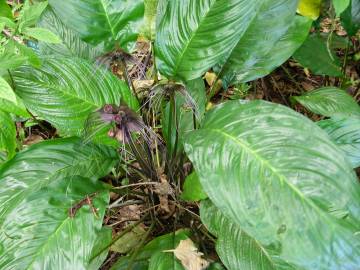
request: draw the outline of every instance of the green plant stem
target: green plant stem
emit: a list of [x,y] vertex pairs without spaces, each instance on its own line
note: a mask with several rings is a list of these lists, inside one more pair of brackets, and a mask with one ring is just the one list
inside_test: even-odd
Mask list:
[[172,110],[173,120],[174,120],[173,122],[175,125],[175,140],[173,154],[173,159],[176,155],[176,154],[178,147],[179,134],[178,131],[179,129],[177,115],[176,107],[175,94],[174,94],[171,99],[170,102]]
[[154,83],[157,84],[158,82],[158,75],[155,56],[154,46],[154,42],[153,41],[149,44],[151,45],[151,50],[153,61],[153,67],[154,79]]
[[331,19],[331,29],[327,39],[327,50],[329,55],[332,60],[332,61],[336,61],[335,60],[331,51],[331,45],[332,41],[333,33],[335,30],[336,25],[335,20],[336,17],[334,7],[332,3],[331,3],[330,7]]
[[[159,149],[158,140],[155,140],[155,151],[156,159],[157,167],[160,168],[160,162],[159,153]],[[155,118],[155,115],[153,111],[153,118],[152,116],[153,123],[153,127],[154,129],[156,125],[155,120],[156,122]]]
[[343,75],[341,79],[340,87],[343,88],[343,86],[346,76],[346,68],[348,55],[350,47],[350,40],[349,40],[346,47],[344,59],[342,67],[342,71]]
[[172,131],[172,123],[173,117],[172,113],[173,113],[172,107],[173,105],[172,101],[172,97],[170,97],[170,106],[169,110],[168,127],[168,131],[167,131],[170,142],[168,145],[168,152],[171,153],[172,153],[171,150],[172,150],[171,142],[172,138],[171,140],[172,135],[171,137]]

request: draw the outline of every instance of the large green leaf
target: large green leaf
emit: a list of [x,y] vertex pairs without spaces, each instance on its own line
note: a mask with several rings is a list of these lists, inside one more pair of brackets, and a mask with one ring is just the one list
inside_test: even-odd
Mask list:
[[58,36],[47,29],[45,28],[36,27],[32,27],[30,28],[25,28],[23,32],[23,34],[24,34],[39,41],[58,44],[62,42],[60,38]]
[[340,16],[346,9],[349,5],[350,4],[350,0],[333,0],[333,3],[337,16]]
[[15,104],[7,100],[3,99],[0,98],[0,109],[6,112],[12,113],[19,116],[26,117],[30,117],[29,113],[27,112],[22,100],[17,97],[17,104]]
[[202,186],[209,197],[222,213],[236,223],[247,233],[265,246],[272,246],[282,260],[304,269],[355,269],[360,262],[359,236],[354,233],[359,230],[360,212],[360,187],[355,174],[342,152],[315,123],[287,107],[262,101],[254,101],[246,103],[239,101],[232,101],[219,106],[208,113],[201,129],[190,133],[185,146],[186,152],[194,165]]
[[[290,26],[285,34],[274,44],[269,52],[264,54],[254,49],[252,59],[246,59],[244,55],[241,62],[239,57],[233,57],[234,61],[229,61],[223,72],[225,73],[225,76],[235,77],[235,82],[247,82],[267,75],[290,58],[293,54],[303,43],[307,38],[312,22],[308,17],[296,16],[295,19]],[[239,55],[243,54],[243,48],[244,47],[239,47]],[[244,54],[248,56],[248,54]]]
[[38,25],[41,27],[47,28],[60,37],[63,43],[57,44],[51,44],[43,42],[39,43],[40,50],[43,55],[55,55],[69,57],[77,57],[92,60],[97,56],[98,56],[102,53],[99,50],[95,48],[83,41],[77,36],[76,32],[65,26],[52,10],[53,9],[49,8],[43,13]]
[[16,131],[15,124],[9,114],[0,110],[0,151],[5,150],[3,151],[7,151],[8,157],[12,157],[15,153],[16,145]]
[[28,0],[24,2],[24,5],[21,10],[19,15],[18,22],[18,28],[20,32],[27,27],[35,25],[37,21],[40,17],[42,13],[46,8],[48,4],[48,2],[47,1],[31,3],[33,2]]
[[101,231],[99,233],[93,248],[90,262],[88,267],[87,270],[99,270],[101,266],[107,257],[109,249],[108,247],[111,245],[112,239],[112,229],[109,227],[103,227]]
[[137,39],[142,23],[144,12],[144,4],[142,0],[66,0],[60,1],[54,0],[50,0],[49,3],[59,17],[66,25],[79,34],[83,40],[93,45],[103,45],[106,50],[112,50],[116,44],[126,50],[130,50]]
[[324,120],[318,122],[319,126],[325,130],[329,134],[331,139],[336,143],[345,154],[350,161],[354,169],[355,168],[360,167],[360,116],[345,117],[347,116],[335,116],[330,119]]
[[40,67],[41,65],[41,61],[37,53],[34,49],[25,45],[18,43],[14,41],[9,41],[9,43],[12,42],[18,51],[19,55],[27,58],[27,63],[35,67]]
[[12,19],[13,15],[12,17],[12,11],[9,5],[8,5],[6,0],[0,0],[0,17],[4,17]]
[[[21,97],[28,108],[35,113],[54,125],[63,135],[80,135],[84,128],[84,124],[90,113],[108,103],[113,104],[119,104],[120,100],[126,102],[132,109],[137,109],[138,103],[125,82],[121,81],[109,72],[93,66],[85,60],[65,58],[66,59],[49,59],[45,60],[41,69],[36,69],[29,66],[25,66],[15,71],[13,75],[16,85],[16,93]],[[105,133],[99,141],[108,140]]]
[[[109,194],[99,182],[95,183],[88,178],[68,176],[50,184],[35,192],[29,193],[25,200],[21,202],[4,217],[0,235],[0,268],[5,270],[18,269],[87,269],[92,253],[93,248],[101,229],[106,207],[109,200]],[[93,207],[97,209],[95,215],[90,205],[83,206],[72,218],[69,214],[69,209],[74,205],[95,192],[98,194],[91,198]]]
[[341,18],[342,24],[346,30],[349,36],[353,36],[357,33],[360,28],[360,0],[351,0],[351,3],[346,10],[342,13]]
[[[171,250],[175,249],[182,239],[183,240],[189,238],[189,232],[185,230],[179,230],[178,232],[172,233],[160,236],[151,241],[141,249],[138,255],[135,259],[133,266],[131,269],[142,270],[184,270],[180,262],[175,257],[172,252],[165,252],[163,251]],[[111,270],[126,270],[129,265],[130,260],[129,255],[121,258],[112,266]]]
[[309,92],[301,96],[293,97],[296,101],[300,103],[308,109],[313,112],[322,115],[330,117],[332,116],[341,114],[346,115],[356,115],[360,116],[360,107],[354,99],[347,93],[343,90],[338,88],[332,87],[324,87]]
[[185,81],[197,78],[210,68],[219,62],[226,63],[225,71],[230,71],[234,64],[246,67],[252,61],[256,62],[257,55],[263,56],[268,53],[287,30],[293,20],[298,0],[256,0],[252,1],[242,0],[206,0],[194,1],[190,0],[178,1],[161,0],[159,4],[161,16],[159,18],[155,48],[158,69],[164,75],[171,78],[179,78]]
[[25,63],[29,59],[25,56],[16,54],[13,52],[7,51],[3,51],[5,52],[0,52],[0,64],[1,62],[0,71],[0,75],[4,74],[6,73],[8,69],[12,69],[16,68],[21,65]]
[[301,47],[297,50],[293,56],[295,59],[297,61],[303,66],[310,69],[314,74],[319,75],[342,76],[340,62],[338,58],[334,52],[328,50],[325,40],[318,35],[310,35]]
[[0,166],[5,162],[7,158],[7,154],[4,152],[0,151]]
[[[227,59],[219,75],[221,78],[225,75],[236,75],[238,81],[244,82],[252,80],[268,74],[278,66],[285,62],[304,41],[309,32],[310,22],[308,19],[304,18],[295,21],[295,16],[296,6],[298,1],[286,0],[276,1],[268,0],[258,2],[259,7],[256,15],[249,27]],[[283,48],[281,52],[278,49]]]
[[16,96],[14,92],[10,86],[7,82],[6,80],[1,77],[0,78],[0,99],[4,99],[16,104],[17,100]]
[[187,176],[184,183],[183,187],[183,191],[181,194],[181,199],[188,201],[198,201],[206,199],[207,197],[206,193],[204,192],[200,182],[199,178],[196,173],[197,172],[193,172]]
[[106,147],[95,146],[91,144],[87,145],[81,145],[79,139],[71,138],[69,139],[61,139],[39,143],[17,154],[14,158],[3,165],[0,169],[0,230],[4,219],[8,213],[12,212],[26,197],[51,183],[57,179],[79,175],[96,179],[106,175],[114,165],[117,160],[117,155],[115,151]]
[[202,221],[206,226],[210,232],[218,237],[216,244],[216,250],[222,261],[229,270],[245,269],[250,270],[278,270],[282,269],[286,270],[297,269],[287,264],[283,261],[279,260],[275,250],[270,246],[263,246],[253,238],[247,234],[235,223],[225,216],[212,204],[210,200],[206,200],[201,203],[200,212]]

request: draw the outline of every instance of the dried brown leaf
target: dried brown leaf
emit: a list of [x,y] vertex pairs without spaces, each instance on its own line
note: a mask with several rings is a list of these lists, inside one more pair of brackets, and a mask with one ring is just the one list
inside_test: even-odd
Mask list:
[[177,249],[166,251],[169,252],[173,252],[176,258],[179,259],[186,270],[202,270],[206,269],[209,265],[209,262],[202,258],[203,253],[199,252],[197,248],[191,239],[187,239],[185,240],[181,240],[179,244],[176,248]]

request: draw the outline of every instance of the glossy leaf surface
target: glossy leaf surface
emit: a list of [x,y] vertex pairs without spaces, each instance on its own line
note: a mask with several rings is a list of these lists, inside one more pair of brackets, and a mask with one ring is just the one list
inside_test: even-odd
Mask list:
[[341,17],[341,21],[349,36],[355,36],[358,31],[360,28],[360,0],[351,0],[351,3],[346,10],[342,13]]
[[[245,82],[254,80],[269,74],[276,68],[282,64],[291,57],[296,50],[304,43],[309,33],[312,22],[308,17],[296,16],[285,34],[280,37],[272,47],[270,51],[262,54],[254,49],[253,57],[245,56],[243,58],[243,62],[229,61],[228,68],[224,66],[224,75],[221,77],[228,76],[233,77],[236,82]],[[234,58],[238,59],[241,59],[235,55]]]
[[[274,1],[270,0],[258,1],[257,5],[256,15],[252,20],[248,28],[224,63],[219,75],[221,78],[225,75],[236,75],[238,81],[245,82],[259,78],[266,75],[279,65],[286,61],[291,55],[304,41],[309,31],[309,21],[305,19],[301,21],[295,21],[295,14],[297,1],[289,0]],[[279,48],[283,48],[283,52],[279,53]]]
[[82,145],[79,139],[72,138],[68,139],[62,139],[42,142],[32,146],[16,155],[13,159],[9,161],[0,168],[0,229],[6,216],[10,213],[31,194],[48,185],[58,179],[78,175],[95,179],[99,178],[107,174],[111,169],[117,160],[116,152],[104,146],[103,147],[91,145]]
[[10,6],[8,5],[6,0],[0,0],[0,17],[4,17],[12,19],[13,15],[12,17],[12,12]]
[[3,99],[0,98],[0,109],[6,112],[16,114],[14,115],[25,117],[25,118],[30,117],[29,113],[27,112],[25,107],[21,99],[17,97],[17,104],[15,104],[7,100]]
[[[83,131],[85,122],[89,114],[107,104],[119,104],[122,100],[132,108],[137,108],[137,102],[125,82],[121,81],[109,72],[100,68],[96,68],[84,60],[64,58],[65,59],[49,59],[45,60],[41,69],[37,69],[26,66],[14,72],[13,76],[17,86],[17,94],[21,97],[28,108],[35,113],[55,126],[62,135],[80,135]],[[106,133],[98,140],[106,142],[107,138]]]
[[[3,218],[0,236],[0,265],[1,269],[75,269],[87,269],[93,249],[102,226],[102,221],[105,213],[105,209],[109,199],[109,194],[104,189],[100,182],[94,183],[90,179],[77,176],[67,176],[49,184],[36,192],[28,193],[28,196]],[[96,216],[89,205],[84,206],[77,211],[75,217],[69,216],[69,210],[72,206],[95,192],[99,193],[92,200],[93,206],[98,209]]]
[[83,40],[93,45],[97,45],[101,44],[105,50],[113,50],[116,44],[126,50],[130,50],[137,39],[142,23],[144,12],[144,5],[142,0],[65,0],[61,1],[51,0],[48,2],[60,19],[70,28],[78,33]]
[[318,125],[322,128],[328,133],[330,137],[340,148],[344,152],[346,156],[350,161],[354,169],[355,168],[360,167],[360,117],[356,116],[349,117],[345,116],[346,117],[337,116],[330,119],[323,120],[318,122]]
[[343,13],[342,12],[346,10],[346,9],[349,5],[351,0],[332,0],[333,2],[333,3],[337,16],[339,16]]
[[30,28],[26,28],[23,32],[25,34],[39,41],[41,41],[49,43],[61,43],[61,39],[56,35],[47,29],[45,28],[34,27]]
[[16,68],[25,63],[28,59],[26,56],[18,55],[12,52],[7,51],[3,51],[5,52],[0,53],[0,60],[1,64],[0,69],[0,75],[3,74],[7,73],[7,70],[10,69],[10,70]]
[[0,78],[0,99],[4,99],[16,104],[17,103],[17,99],[15,94],[11,87],[10,86],[7,82],[6,80],[1,77]]
[[10,159],[15,153],[16,145],[16,131],[15,124],[10,115],[4,111],[0,110],[0,151],[7,151],[7,155]]
[[102,53],[98,50],[80,39],[76,32],[67,27],[56,15],[49,7],[42,15],[42,16],[38,23],[38,27],[43,27],[48,29],[54,33],[62,39],[62,43],[58,44],[51,44],[43,42],[40,42],[39,45],[42,55],[55,55],[69,57],[77,57],[85,59],[92,60],[97,56],[98,56]]
[[200,182],[199,178],[195,172],[192,172],[191,174],[186,177],[183,187],[183,192],[181,195],[181,199],[188,201],[198,201],[206,199],[207,197],[206,193],[204,192]]
[[18,26],[21,33],[26,27],[34,26],[44,10],[45,10],[48,4],[48,1],[31,3],[33,2],[30,1],[25,1],[23,6],[20,12],[18,20]]
[[317,35],[310,35],[306,40],[302,46],[295,52],[293,56],[302,66],[310,69],[314,74],[319,75],[342,76],[340,62],[338,58],[333,51],[329,52],[326,43],[326,41]]
[[279,259],[276,253],[271,246],[264,246],[244,232],[238,225],[225,216],[212,204],[210,200],[201,201],[200,213],[202,221],[211,233],[217,236],[216,250],[222,261],[229,270],[243,269],[252,270],[278,270],[283,269],[292,270],[297,268],[292,267]]
[[311,111],[318,114],[329,117],[339,114],[348,115],[356,115],[360,116],[360,107],[354,99],[347,93],[343,90],[338,88],[332,87],[326,87],[311,91],[301,96],[294,97],[295,100]]
[[[346,223],[360,224],[360,187],[354,172],[342,152],[316,124],[287,107],[262,101],[249,102],[235,101],[220,105],[208,113],[201,129],[190,133],[185,146],[186,151],[194,166],[204,190],[221,212],[263,245],[272,245],[282,259],[300,268],[307,269],[337,269],[341,266],[345,269],[351,269],[358,265],[360,260],[358,237],[354,233],[359,229]],[[347,221],[340,219],[340,213],[346,213]]]
[[[253,1],[237,0],[228,0],[174,1],[160,0],[160,11],[155,48],[158,69],[164,75],[171,78],[179,78],[186,81],[199,77],[216,63],[230,61],[227,65],[227,69],[231,68],[234,60],[237,65],[244,60],[238,54],[248,54],[249,61],[254,60],[256,54],[263,55],[271,50],[276,41],[286,32],[294,17],[297,1],[289,0],[276,1],[272,0],[257,0]],[[266,37],[259,38],[262,32]]]

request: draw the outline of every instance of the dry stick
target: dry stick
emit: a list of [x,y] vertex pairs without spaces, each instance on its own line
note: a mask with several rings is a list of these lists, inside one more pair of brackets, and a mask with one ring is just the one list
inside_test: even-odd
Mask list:
[[200,216],[190,210],[185,207],[184,207],[180,204],[176,203],[178,202],[173,201],[173,202],[177,207],[181,208],[186,211],[190,213],[192,215],[196,217],[197,219],[201,220]]
[[26,110],[29,114],[33,120],[34,121],[44,130],[46,130],[49,134],[51,137],[51,131],[41,123],[41,121],[37,119],[35,115],[33,115],[27,108]]
[[157,185],[160,183],[156,182],[142,182],[140,183],[136,183],[123,186],[118,187],[114,187],[111,189],[122,189],[130,187],[138,186],[147,185]]
[[155,223],[153,222],[143,238],[132,254],[129,260],[130,261],[126,270],[131,270],[137,256],[140,250],[143,246],[146,240],[152,231],[154,227]]
[[138,225],[143,222],[148,215],[145,215],[138,221],[132,224],[127,227],[112,240],[110,244],[109,244],[103,248],[93,256],[91,257],[90,262],[91,262],[97,257],[105,251],[116,242],[116,241],[129,232]]
[[113,227],[122,223],[133,221],[137,221],[139,219],[126,219],[128,220],[124,220],[118,221],[110,225],[107,226]]
[[116,208],[120,208],[126,206],[138,204],[143,203],[145,202],[141,200],[131,200],[129,201],[128,201],[121,203],[116,202],[108,206],[110,207],[108,207],[109,209]]
[[296,88],[298,89],[300,93],[303,93],[303,89],[300,87],[298,83],[286,67],[283,66],[285,65],[281,65],[281,67],[284,71],[289,77],[292,82],[294,83]]
[[281,88],[280,90],[274,78],[272,78],[274,77],[270,75],[271,81],[270,83],[273,85],[273,89],[276,89],[277,91],[280,95],[283,101],[286,105],[290,107],[290,106],[287,100],[283,94],[282,93]]
[[202,224],[200,224],[200,226],[199,230],[210,240],[214,243],[216,243],[216,239],[210,235],[208,231],[204,225]]

